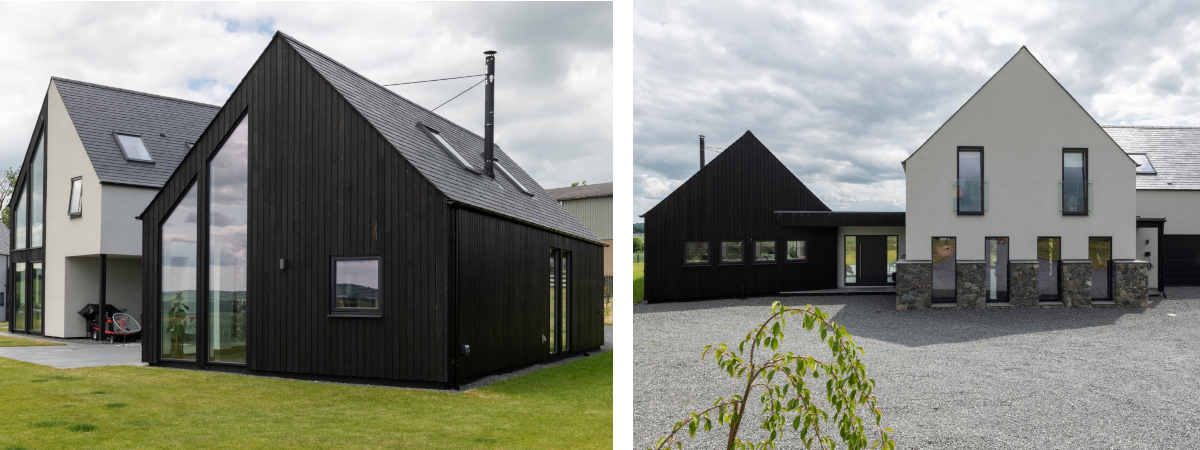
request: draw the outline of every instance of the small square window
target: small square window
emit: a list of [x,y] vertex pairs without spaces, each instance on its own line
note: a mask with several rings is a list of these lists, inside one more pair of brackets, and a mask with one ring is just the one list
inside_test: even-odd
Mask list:
[[338,257],[333,259],[334,292],[331,306],[333,315],[368,316],[380,316],[381,310],[380,257]]
[[807,261],[806,245],[806,241],[800,240],[802,241],[787,241],[787,255],[786,257],[787,261]]
[[151,162],[153,161],[147,150],[141,138],[137,136],[121,134],[115,134],[119,145],[123,151],[127,160]]
[[755,262],[772,262],[776,261],[776,241],[755,241]]
[[709,251],[709,242],[692,241],[690,242],[685,242],[685,264],[707,264],[710,262]]
[[743,262],[743,242],[737,241],[723,241],[721,244],[721,263],[738,263]]
[[69,216],[74,217],[81,216],[82,212],[81,195],[82,197],[82,180],[80,176],[71,180],[71,188],[69,202]]
[[1137,162],[1136,173],[1139,174],[1156,174],[1156,171],[1147,155],[1143,154],[1129,154],[1136,164]]
[[455,149],[438,131],[426,126],[422,125],[432,139],[449,155],[462,167],[478,174],[480,172]]

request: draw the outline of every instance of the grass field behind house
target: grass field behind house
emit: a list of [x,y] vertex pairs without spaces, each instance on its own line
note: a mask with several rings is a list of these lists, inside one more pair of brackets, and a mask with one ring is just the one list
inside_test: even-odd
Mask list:
[[644,263],[633,263],[633,294],[634,304],[640,302],[644,296]]
[[612,448],[612,352],[607,352],[463,393],[455,393],[317,383],[185,370],[124,366],[62,370],[0,358],[0,391],[5,392],[4,420],[0,422],[0,449],[89,448]]

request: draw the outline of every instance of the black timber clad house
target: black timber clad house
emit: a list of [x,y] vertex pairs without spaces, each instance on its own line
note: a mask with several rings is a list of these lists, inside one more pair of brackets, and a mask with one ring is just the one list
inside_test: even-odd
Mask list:
[[[645,299],[649,301],[764,295],[776,295],[783,291],[832,288],[837,286],[837,227],[779,226],[776,211],[831,211],[828,207],[818,198],[751,133],[748,131],[673,192],[644,214],[647,235]],[[757,240],[775,241],[776,248],[786,249],[787,241],[806,241],[807,260],[803,262],[786,262],[783,250],[775,253],[781,257],[775,262],[755,262],[753,247]],[[709,262],[700,264],[685,263],[685,246],[688,241],[708,243]],[[740,263],[723,263],[720,257],[722,241],[742,242],[744,258]]]
[[[330,379],[353,377],[366,382],[455,386],[462,380],[563,354],[598,348],[603,344],[602,244],[496,146],[496,178],[481,174],[483,139],[382,87],[283,33],[278,32],[141,218],[144,225],[144,361],[153,364]],[[224,233],[229,217],[237,226],[239,210],[245,221],[240,254]],[[458,160],[435,139],[439,137],[462,157]],[[222,152],[245,160],[230,165]],[[226,198],[239,191],[244,200]]]

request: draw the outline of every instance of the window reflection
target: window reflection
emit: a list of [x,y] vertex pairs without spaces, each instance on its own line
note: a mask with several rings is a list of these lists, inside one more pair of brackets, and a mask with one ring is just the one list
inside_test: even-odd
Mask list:
[[246,351],[246,301],[247,245],[248,117],[244,117],[209,163],[209,202],[208,206],[209,238],[208,258],[209,298],[209,362],[245,363]]
[[160,297],[161,325],[160,345],[162,358],[194,360],[196,356],[196,325],[197,317],[196,302],[197,277],[196,264],[199,227],[197,216],[197,187],[193,183],[162,225],[161,293]]
[[380,287],[379,274],[379,259],[368,259],[366,260],[335,260],[336,284],[334,304],[335,309],[377,311],[380,307],[379,291]]

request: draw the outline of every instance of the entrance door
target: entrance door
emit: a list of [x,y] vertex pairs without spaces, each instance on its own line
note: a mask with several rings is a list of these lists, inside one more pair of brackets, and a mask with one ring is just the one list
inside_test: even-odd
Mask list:
[[23,331],[27,330],[28,305],[26,285],[27,264],[23,262],[14,264],[13,275],[13,301],[14,313],[11,323],[12,331]]
[[14,316],[11,322],[13,331],[25,331],[38,334],[43,333],[44,311],[44,275],[42,262],[23,262],[14,264],[13,286]]
[[1111,300],[1110,285],[1111,238],[1107,237],[1091,237],[1089,240],[1089,259],[1091,263],[1092,271],[1091,300]]
[[858,286],[880,286],[889,285],[887,269],[888,261],[887,236],[857,236],[859,275],[857,282]]

